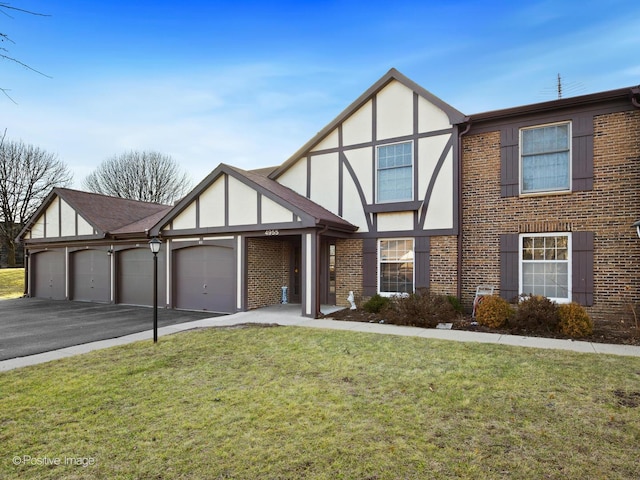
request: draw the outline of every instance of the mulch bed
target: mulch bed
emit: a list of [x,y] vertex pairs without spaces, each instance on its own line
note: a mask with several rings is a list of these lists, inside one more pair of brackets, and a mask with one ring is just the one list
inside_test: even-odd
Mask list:
[[[640,346],[640,332],[632,325],[621,323],[607,322],[609,323],[597,323],[594,327],[594,332],[591,336],[575,339],[576,340],[598,343],[602,343]],[[546,331],[516,331],[509,329],[493,329],[483,326],[474,324],[470,315],[459,316],[457,321],[453,322],[452,330],[462,330],[538,337],[557,338],[562,339],[567,337],[560,334]],[[326,318],[331,318],[337,320],[376,323],[383,323],[388,322],[383,314],[369,313],[361,309],[353,310],[347,308],[326,316]]]

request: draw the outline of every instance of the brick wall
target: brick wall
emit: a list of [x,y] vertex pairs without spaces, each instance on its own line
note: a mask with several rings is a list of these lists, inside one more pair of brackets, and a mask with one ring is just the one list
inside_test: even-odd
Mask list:
[[499,234],[540,231],[590,231],[595,233],[594,246],[594,305],[588,309],[595,321],[621,324],[631,320],[629,304],[640,297],[640,242],[631,226],[640,216],[640,110],[594,116],[594,190],[560,195],[500,198],[500,132],[482,133],[463,137],[463,250],[462,299],[465,306],[470,307],[477,284],[500,285]]
[[291,244],[285,241],[271,239],[249,238],[247,242],[247,270],[248,308],[252,309],[272,305],[279,304],[281,300],[281,286],[289,286],[290,270]]
[[360,239],[336,239],[336,304],[340,306],[351,306],[346,299],[350,291],[353,291],[356,299],[360,299],[362,295],[363,283],[362,269],[363,247],[363,241]]
[[430,238],[430,289],[430,293],[457,296],[457,236],[439,236]]

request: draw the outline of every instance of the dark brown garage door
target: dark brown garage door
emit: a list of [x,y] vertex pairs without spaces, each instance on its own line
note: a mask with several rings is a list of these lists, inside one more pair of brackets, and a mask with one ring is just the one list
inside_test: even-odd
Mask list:
[[63,251],[46,251],[33,254],[30,259],[30,272],[32,284],[32,289],[31,296],[58,300],[62,300],[66,298],[65,291],[65,256]]
[[90,249],[77,251],[71,254],[70,259],[71,265],[70,269],[72,273],[70,280],[72,293],[71,299],[78,301],[86,301],[107,303],[110,302],[110,258],[105,251],[93,250]]
[[232,246],[218,246],[205,245],[178,249],[174,251],[174,278],[175,308],[201,310],[224,313],[235,313],[235,287],[236,283],[235,270],[235,254]]
[[[134,248],[117,252],[117,302],[123,304],[150,306],[153,304],[153,255],[148,248]],[[166,282],[165,255],[162,249],[157,257],[158,261],[158,305],[162,307],[166,306]]]

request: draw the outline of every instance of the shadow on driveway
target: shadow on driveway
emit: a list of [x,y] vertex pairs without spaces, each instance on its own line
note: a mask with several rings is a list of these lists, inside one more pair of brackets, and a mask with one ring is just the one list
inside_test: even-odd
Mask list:
[[[113,338],[153,329],[153,308],[146,307],[49,300],[33,298],[19,298],[21,299],[0,300],[0,360],[26,356],[91,342]],[[222,315],[209,312],[196,312],[158,308],[158,328],[162,327]]]

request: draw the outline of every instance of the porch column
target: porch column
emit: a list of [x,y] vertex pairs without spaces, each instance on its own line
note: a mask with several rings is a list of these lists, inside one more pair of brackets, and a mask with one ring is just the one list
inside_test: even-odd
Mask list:
[[317,282],[317,263],[316,259],[318,250],[317,237],[315,233],[306,233],[302,235],[302,312],[304,316],[315,318],[319,309],[318,298],[316,291],[318,287]]

